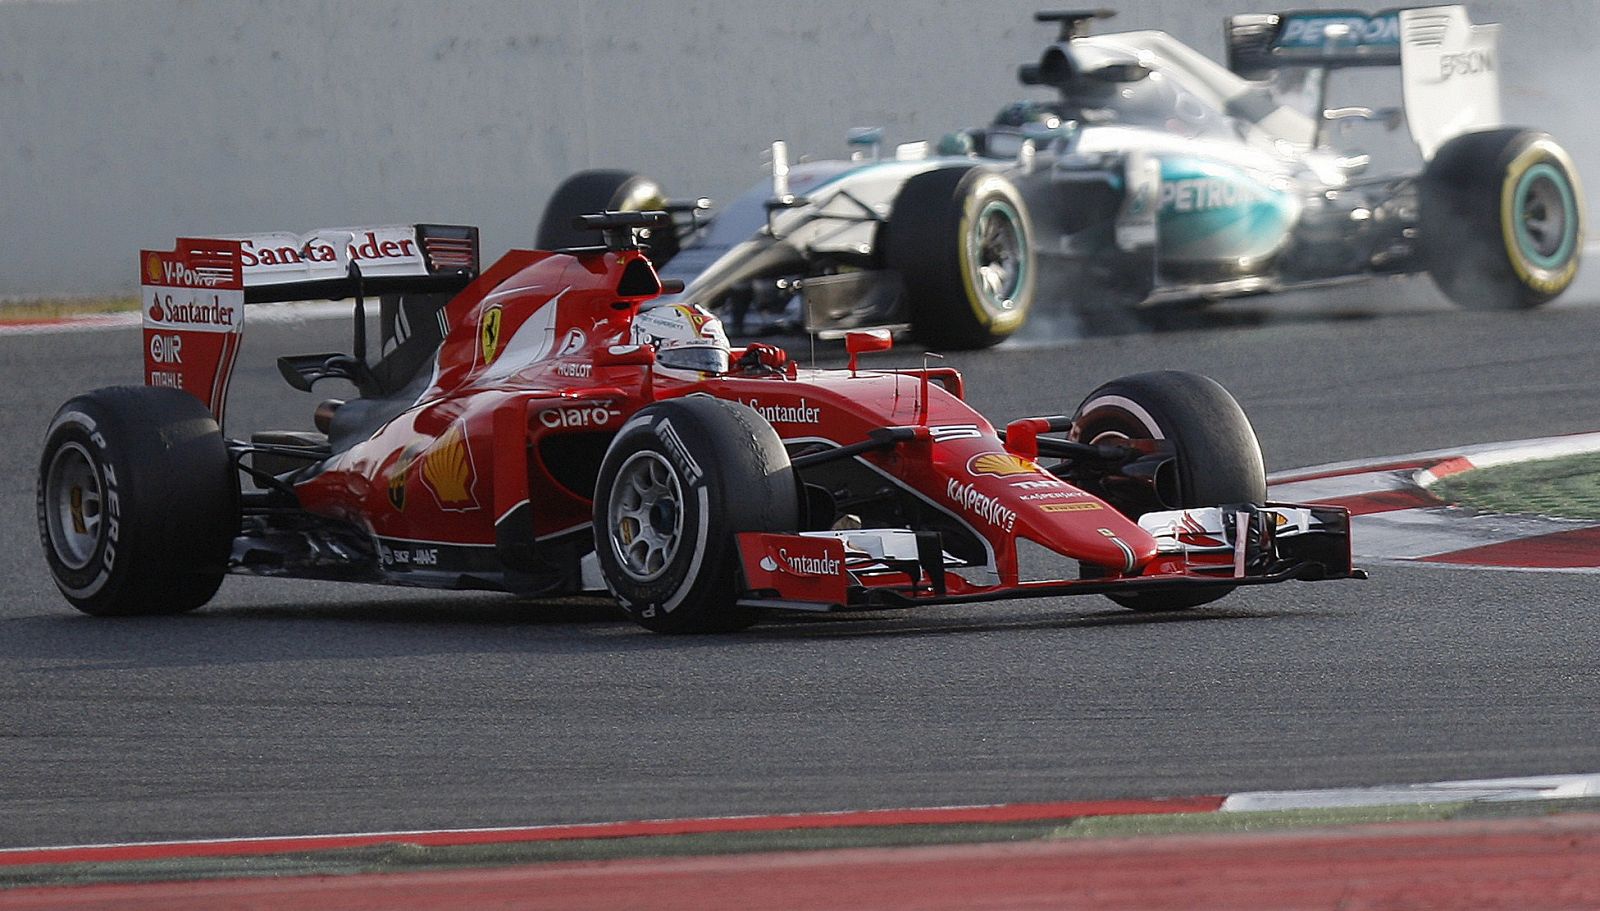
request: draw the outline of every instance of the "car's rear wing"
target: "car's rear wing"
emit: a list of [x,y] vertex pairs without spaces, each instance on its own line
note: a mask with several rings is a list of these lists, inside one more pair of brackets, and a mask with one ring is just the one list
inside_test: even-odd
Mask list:
[[419,224],[321,229],[301,235],[284,232],[231,236],[223,239],[239,241],[247,303],[304,300],[338,300],[358,294],[415,293],[458,289],[468,284],[479,272],[479,229],[468,226]]
[[1338,67],[1393,66],[1401,64],[1400,9],[1391,9],[1372,14],[1351,10],[1308,10],[1233,15],[1225,20],[1229,68],[1248,77],[1288,66]]
[[[1414,140],[1426,159],[1449,138],[1464,132],[1501,125],[1498,76],[1498,24],[1473,25],[1464,6],[1452,5],[1384,10],[1373,14],[1350,10],[1310,10],[1236,15],[1224,20],[1228,67],[1247,79],[1262,79],[1287,68],[1326,70],[1352,67],[1401,66],[1406,118]],[[1317,105],[1322,106],[1319,79]]]
[[475,227],[419,224],[317,230],[303,235],[273,233],[211,238],[179,238],[171,251],[142,251],[140,255],[146,384],[182,388],[206,403],[220,423],[223,417],[228,387],[243,328],[246,304],[355,298],[358,303],[367,295],[459,292],[479,274],[479,236]]

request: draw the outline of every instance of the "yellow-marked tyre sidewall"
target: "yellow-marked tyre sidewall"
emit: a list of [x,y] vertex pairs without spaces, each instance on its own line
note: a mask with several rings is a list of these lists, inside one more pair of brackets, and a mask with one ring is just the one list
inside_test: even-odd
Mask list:
[[649,211],[662,209],[666,203],[666,198],[659,185],[653,181],[647,179],[626,189],[627,191],[614,201],[611,207],[617,211]]
[[[646,211],[664,208],[667,197],[658,181],[629,171],[598,169],[578,172],[564,180],[552,194],[541,217],[535,240],[535,248],[549,250],[597,243],[598,234],[573,227],[572,222],[576,216],[606,211]],[[652,260],[659,266],[678,252],[676,234],[669,229],[651,245]]]
[[[917,342],[935,348],[968,350],[995,346],[1024,323],[1035,293],[1037,263],[1027,205],[1006,175],[980,164],[946,164],[910,176],[897,193],[881,237],[879,258],[883,267],[898,274],[904,285],[907,318]],[[1014,249],[983,251],[981,235],[985,219],[996,213],[990,207],[1003,208]],[[982,287],[981,262],[993,252],[994,264],[1004,269],[1012,307],[991,300]],[[1016,255],[1015,272],[1005,257]]]
[[[1518,279],[1536,293],[1552,297],[1561,293],[1571,284],[1577,273],[1586,218],[1584,200],[1576,169],[1564,149],[1549,139],[1540,139],[1531,143],[1507,165],[1502,183],[1500,205],[1500,225],[1506,256]],[[1519,191],[1526,176],[1538,166],[1553,168],[1563,180],[1556,182],[1568,205],[1568,217],[1571,223],[1571,237],[1562,244],[1566,254],[1547,266],[1535,262],[1525,252],[1517,234],[1521,221],[1518,211]]]
[[[1418,245],[1423,265],[1442,291],[1456,304],[1473,309],[1496,310],[1531,309],[1550,301],[1573,282],[1581,255],[1585,208],[1575,169],[1569,157],[1549,134],[1517,126],[1467,132],[1450,139],[1434,152],[1418,181]],[[1565,223],[1554,225],[1556,209]]]
[[[967,300],[975,319],[995,334],[1008,335],[1020,328],[1026,320],[1036,281],[1036,272],[1031,254],[1033,231],[1027,210],[1009,181],[999,175],[979,173],[976,177],[964,202],[958,235],[960,272]],[[1023,250],[1023,276],[1011,298],[1018,304],[1010,309],[993,309],[985,303],[985,293],[981,287],[974,262],[978,252],[977,221],[994,207],[1002,207],[1018,229]]]

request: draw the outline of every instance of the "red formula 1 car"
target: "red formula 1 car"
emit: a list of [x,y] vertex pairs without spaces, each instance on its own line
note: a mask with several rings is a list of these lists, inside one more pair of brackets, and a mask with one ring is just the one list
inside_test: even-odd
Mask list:
[[[953,369],[860,370],[856,355],[889,346],[887,335],[852,333],[850,369],[800,369],[779,349],[759,343],[734,351],[710,314],[687,305],[645,306],[665,290],[634,233],[667,217],[635,211],[582,217],[604,243],[554,252],[513,251],[479,275],[475,229],[427,224],[177,242],[175,251],[142,253],[147,386],[100,389],[69,400],[49,424],[38,488],[38,519],[48,564],[68,601],[90,614],[172,613],[204,605],[227,572],[545,595],[608,591],[640,625],[665,633],[743,628],[764,608],[853,611],[1097,592],[1133,609],[1176,609],[1207,603],[1244,584],[1354,577],[1345,510],[1266,503],[1262,461],[1251,426],[1231,396],[1208,378],[1173,372],[1125,376],[1091,392],[1073,417],[1024,418],[999,431],[962,400],[962,379]],[[223,437],[223,406],[248,302],[348,298],[355,299],[354,351],[279,358],[285,380],[302,391],[329,377],[355,386],[357,396],[316,407],[316,430],[257,433],[248,441]],[[366,354],[367,299],[379,299],[381,356]]]

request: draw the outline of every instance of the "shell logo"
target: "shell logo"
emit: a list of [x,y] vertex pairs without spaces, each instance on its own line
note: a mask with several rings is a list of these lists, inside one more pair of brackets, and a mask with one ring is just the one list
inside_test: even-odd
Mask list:
[[421,457],[421,475],[442,510],[461,512],[479,509],[479,505],[473,492],[476,480],[476,473],[465,438],[462,423],[458,422]]
[[998,452],[988,452],[972,457],[967,464],[967,469],[970,474],[1004,477],[1022,474],[1040,473],[1042,469],[1033,461],[1010,453]]
[[162,264],[159,255],[153,252],[149,252],[145,258],[144,272],[147,282],[152,283],[159,282],[163,276]]

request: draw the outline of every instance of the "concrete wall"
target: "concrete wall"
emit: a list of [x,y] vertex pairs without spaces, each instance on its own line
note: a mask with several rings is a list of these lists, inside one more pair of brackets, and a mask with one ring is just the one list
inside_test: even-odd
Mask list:
[[[1036,59],[1051,30],[1030,20],[1042,0],[784,0],[521,0],[358,0],[0,0],[0,296],[132,290],[137,249],[167,245],[176,235],[308,228],[360,223],[448,220],[481,225],[487,254],[529,243],[546,196],[569,172],[590,166],[628,167],[659,177],[673,194],[728,197],[760,177],[765,146],[783,137],[795,152],[840,155],[848,126],[883,125],[892,143],[984,123],[1004,102],[1024,94],[1014,82],[1016,64]],[[1502,85],[1509,118],[1555,131],[1600,182],[1600,151],[1590,112],[1600,34],[1600,3],[1595,0],[1480,0],[1468,4],[1476,21],[1504,22]],[[1211,55],[1221,53],[1220,18],[1248,7],[1179,0],[1127,0],[1116,27],[1162,27]]]

